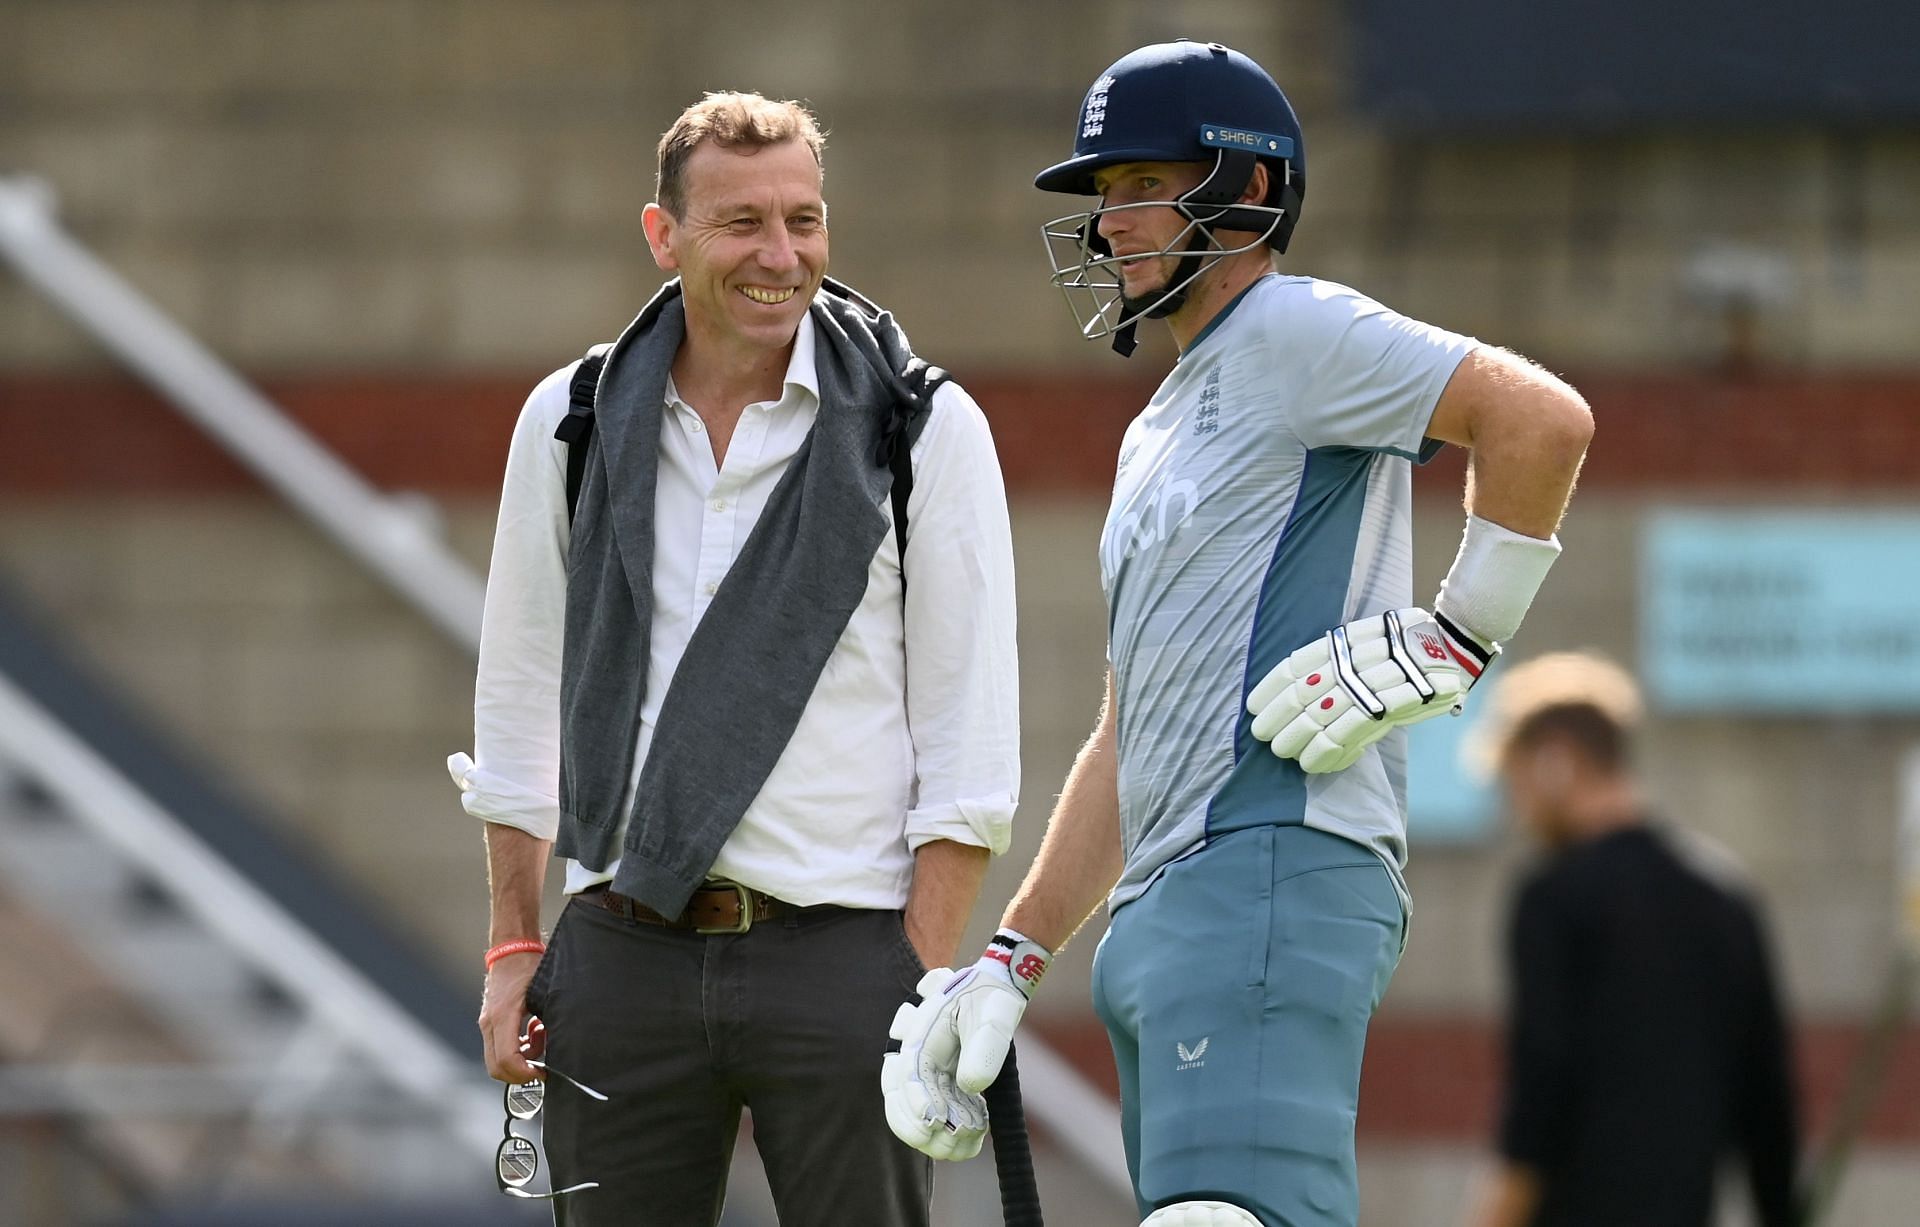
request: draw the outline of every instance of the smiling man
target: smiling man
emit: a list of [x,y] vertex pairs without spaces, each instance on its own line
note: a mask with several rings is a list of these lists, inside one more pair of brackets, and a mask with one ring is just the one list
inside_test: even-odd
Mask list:
[[[1559,380],[1514,355],[1400,315],[1346,287],[1277,271],[1306,195],[1306,150],[1293,107],[1256,62],[1221,45],[1182,41],[1139,48],[1100,74],[1078,113],[1072,157],[1037,176],[1040,189],[1099,198],[1097,206],[1046,226],[1056,274],[1087,337],[1108,337],[1127,355],[1141,320],[1164,320],[1181,357],[1124,437],[1099,559],[1110,612],[1107,702],[1055,808],[1040,854],[985,958],[963,972],[928,976],[893,1028],[903,1046],[882,1071],[893,1125],[902,1138],[940,1157],[978,1147],[980,1102],[1049,957],[1107,896],[1112,922],[1095,961],[1094,996],[1119,1068],[1125,1144],[1141,1213],[1153,1227],[1351,1227],[1358,1219],[1354,1126],[1365,1030],[1400,956],[1406,929],[1405,727],[1456,708],[1527,609],[1560,547],[1554,537],[1592,426],[1585,403]],[[1445,441],[1471,448],[1473,479],[1464,544],[1431,610],[1415,607],[1411,568],[1411,466]]]
[[[958,386],[916,358],[890,315],[827,277],[828,237],[818,125],[802,106],[731,92],[711,95],[684,112],[660,142],[657,197],[641,218],[656,264],[675,276],[609,349],[558,371],[533,390],[511,442],[489,582],[476,693],[475,753],[450,760],[468,812],[486,821],[493,917],[481,1025],[490,1075],[517,1084],[550,1072],[545,1137],[560,1224],[683,1227],[717,1223],[742,1107],[749,1109],[782,1224],[919,1227],[927,1222],[931,1165],[889,1132],[871,1077],[895,1004],[929,966],[950,962],[990,854],[1006,848],[1019,778],[1011,544],[1001,474],[983,415]],[[568,900],[549,941],[540,938],[540,887],[549,854],[565,857]]]

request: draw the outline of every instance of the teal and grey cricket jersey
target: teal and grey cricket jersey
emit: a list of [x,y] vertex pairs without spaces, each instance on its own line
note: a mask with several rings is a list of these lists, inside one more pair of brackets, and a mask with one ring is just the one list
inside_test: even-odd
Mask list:
[[1311,777],[1252,738],[1244,703],[1248,690],[1289,653],[1341,622],[1411,604],[1410,467],[1430,444],[1423,436],[1440,393],[1474,340],[1408,319],[1345,287],[1305,277],[1269,275],[1249,287],[1195,340],[1126,433],[1100,551],[1119,715],[1119,793],[1126,866],[1110,902],[1116,909],[1138,897],[1169,864],[1225,832],[1271,824],[1303,824],[1362,843],[1382,856],[1404,898],[1406,734],[1392,733],[1345,772]]

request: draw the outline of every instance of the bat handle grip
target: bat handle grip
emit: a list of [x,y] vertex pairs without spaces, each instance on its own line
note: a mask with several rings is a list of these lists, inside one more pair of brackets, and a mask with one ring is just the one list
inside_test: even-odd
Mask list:
[[1000,1073],[984,1094],[989,1114],[989,1131],[993,1146],[1005,1227],[1044,1227],[1021,1094],[1015,1049],[1010,1047]]

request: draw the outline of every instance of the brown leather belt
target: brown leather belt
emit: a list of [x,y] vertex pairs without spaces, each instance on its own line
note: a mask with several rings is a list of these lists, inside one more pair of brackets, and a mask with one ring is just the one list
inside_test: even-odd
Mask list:
[[694,892],[683,914],[678,918],[669,918],[630,897],[614,892],[604,883],[593,885],[578,893],[578,898],[630,921],[705,934],[735,934],[747,932],[754,923],[814,910],[781,900],[737,883],[711,881]]

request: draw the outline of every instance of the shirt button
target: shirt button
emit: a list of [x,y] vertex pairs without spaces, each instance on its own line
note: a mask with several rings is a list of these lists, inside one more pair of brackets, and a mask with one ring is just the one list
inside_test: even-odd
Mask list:
[[716,595],[719,585],[717,582],[709,582],[704,585],[705,594],[711,596]]
[[713,510],[717,512],[723,512],[727,510],[728,504],[725,499],[714,499],[711,505]]
[[704,428],[702,422],[696,419],[689,423],[688,428],[692,433],[701,433]]

